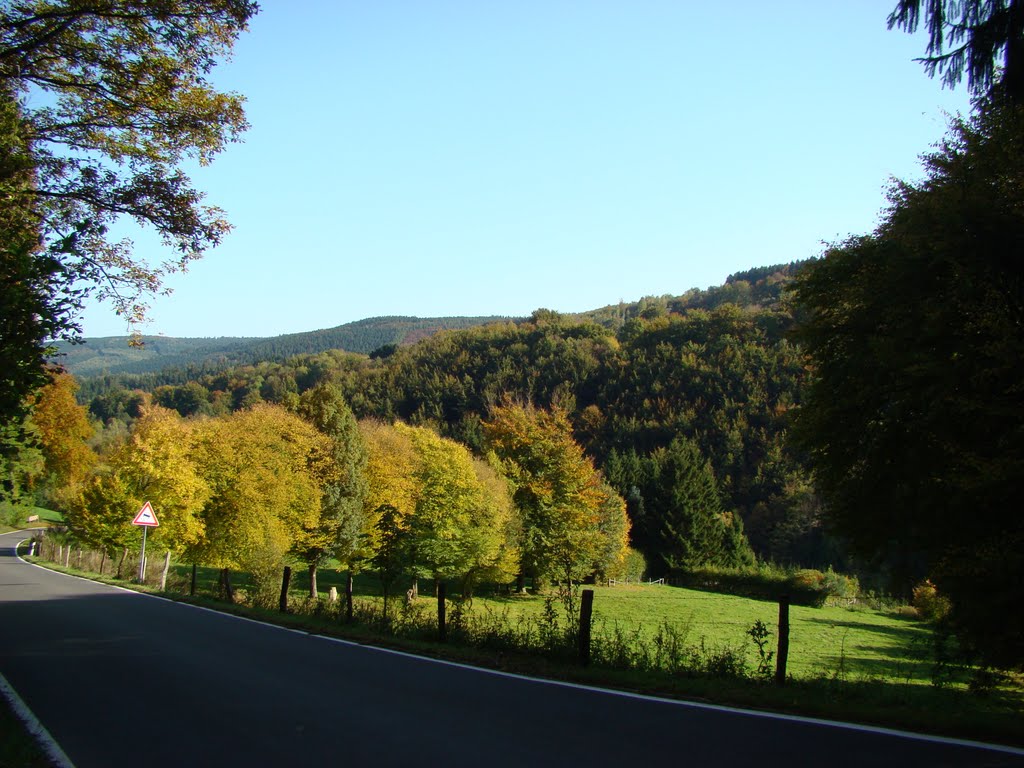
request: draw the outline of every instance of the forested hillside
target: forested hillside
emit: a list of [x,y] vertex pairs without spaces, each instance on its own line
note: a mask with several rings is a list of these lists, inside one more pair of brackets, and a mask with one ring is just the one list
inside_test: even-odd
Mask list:
[[327,329],[268,338],[176,338],[161,336],[142,336],[140,346],[129,345],[127,337],[87,338],[83,344],[57,343],[56,361],[76,376],[82,377],[126,373],[150,373],[172,368],[195,368],[203,370],[218,370],[237,365],[249,365],[268,360],[283,360],[299,354],[312,354],[333,349],[367,354],[380,347],[393,344],[397,346],[411,344],[441,330],[470,327],[505,319],[496,317],[453,317],[445,318],[380,317],[366,319]]
[[[356,415],[430,426],[478,451],[483,447],[483,427],[497,405],[520,403],[564,410],[580,442],[628,504],[635,545],[656,555],[655,533],[661,514],[658,499],[670,471],[685,454],[704,474],[693,480],[711,488],[736,536],[744,529],[755,552],[763,558],[812,565],[839,564],[819,525],[818,506],[799,456],[794,455],[786,440],[791,408],[799,403],[806,375],[799,351],[787,338],[793,318],[782,291],[800,265],[778,265],[731,276],[724,286],[673,297],[650,298],[571,317],[541,309],[521,323],[507,321],[436,333],[412,345],[377,345],[372,356],[335,349],[283,357],[284,342],[260,362],[217,369],[196,367],[140,376],[84,378],[81,396],[102,419],[129,419],[141,396],[129,392],[143,389],[158,403],[186,414],[220,415],[266,401],[294,407],[302,393],[326,380],[338,385]],[[394,328],[409,331],[411,326],[397,319]],[[373,343],[389,338],[383,330]]]

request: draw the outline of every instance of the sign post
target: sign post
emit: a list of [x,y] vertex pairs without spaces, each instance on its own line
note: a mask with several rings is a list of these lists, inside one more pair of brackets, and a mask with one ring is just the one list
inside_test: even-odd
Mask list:
[[146,501],[135,517],[132,524],[143,527],[143,538],[139,564],[139,572],[138,579],[141,584],[144,581],[146,557],[146,543],[148,527],[157,527],[159,523],[150,502]]

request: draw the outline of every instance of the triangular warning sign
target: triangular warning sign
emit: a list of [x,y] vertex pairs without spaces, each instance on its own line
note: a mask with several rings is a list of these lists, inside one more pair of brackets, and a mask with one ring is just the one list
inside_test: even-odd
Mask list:
[[133,520],[133,525],[147,526],[152,527],[157,527],[159,523],[150,502],[146,501]]

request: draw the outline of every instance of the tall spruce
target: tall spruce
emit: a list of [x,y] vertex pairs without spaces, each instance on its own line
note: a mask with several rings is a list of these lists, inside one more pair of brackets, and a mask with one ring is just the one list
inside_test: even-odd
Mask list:
[[647,464],[647,474],[641,489],[646,510],[647,540],[651,549],[647,554],[652,563],[666,569],[711,566],[738,566],[752,564],[753,556],[738,524],[739,518],[723,509],[720,494],[710,464],[693,441],[683,437],[676,437],[667,448],[655,450]]
[[329,439],[331,464],[328,476],[321,486],[320,514],[314,526],[305,530],[296,543],[296,553],[308,566],[310,577],[310,595],[315,598],[317,568],[333,556],[350,568],[359,550],[366,526],[363,504],[367,488],[366,470],[367,451],[356,420],[338,388],[331,383],[322,383],[302,394],[299,407],[299,413]]

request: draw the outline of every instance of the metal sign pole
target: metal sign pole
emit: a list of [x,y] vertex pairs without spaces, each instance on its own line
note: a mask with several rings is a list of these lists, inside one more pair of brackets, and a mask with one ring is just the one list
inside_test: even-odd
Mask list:
[[139,572],[138,579],[140,583],[144,583],[146,551],[146,541],[148,529],[148,526],[142,526],[143,530],[143,539],[139,565]]

